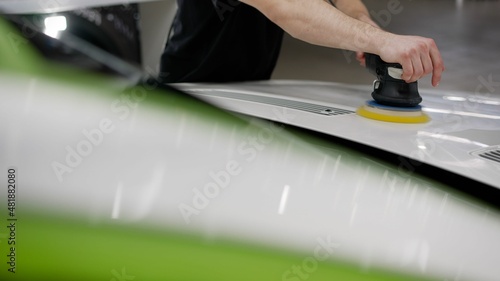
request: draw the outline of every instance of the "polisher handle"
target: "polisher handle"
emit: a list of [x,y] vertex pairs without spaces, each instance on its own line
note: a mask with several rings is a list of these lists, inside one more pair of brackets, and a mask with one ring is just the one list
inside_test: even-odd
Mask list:
[[378,55],[370,53],[365,53],[365,64],[371,74],[375,75],[379,79],[387,73],[391,77],[395,79],[401,80],[401,76],[403,72],[401,64],[397,63],[389,63],[382,60]]
[[374,88],[372,95],[375,101],[381,104],[400,107],[410,107],[418,105],[422,100],[418,92],[418,88],[417,81],[409,83],[407,83],[401,78],[403,71],[402,66],[398,63],[388,63],[384,61],[377,55],[369,53],[365,53],[365,58],[366,66],[370,73],[374,74],[378,79],[374,82]]

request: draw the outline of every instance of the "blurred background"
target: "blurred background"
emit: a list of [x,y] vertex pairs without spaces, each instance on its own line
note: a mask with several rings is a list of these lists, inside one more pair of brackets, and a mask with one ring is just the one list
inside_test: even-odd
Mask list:
[[[384,29],[399,34],[415,35],[433,38],[441,51],[446,69],[438,89],[475,92],[482,81],[500,81],[500,19],[498,15],[500,8],[499,0],[363,0],[374,20]],[[158,74],[160,55],[164,47],[169,28],[176,11],[176,0],[155,1],[141,0],[124,3],[118,0],[96,1],[66,1],[54,7],[44,7],[36,1],[15,1],[7,0],[0,3],[0,7],[4,12],[28,15],[42,12],[63,14],[73,23],[67,27],[79,25],[81,30],[71,30],[71,33],[81,37],[129,62],[139,64],[148,74]],[[272,78],[281,79],[317,80],[369,85],[375,78],[357,63],[353,52],[316,46],[306,43],[285,35],[280,57]],[[419,81],[419,89],[431,88],[430,77],[425,77]],[[499,95],[498,91],[491,91],[492,95]],[[70,9],[74,12],[62,12]]]

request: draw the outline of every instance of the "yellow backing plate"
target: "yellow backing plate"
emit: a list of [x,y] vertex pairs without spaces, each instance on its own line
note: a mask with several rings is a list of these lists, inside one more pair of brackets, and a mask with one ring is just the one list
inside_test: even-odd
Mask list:
[[425,123],[430,121],[430,117],[421,111],[417,113],[412,112],[412,114],[407,116],[403,114],[403,115],[398,112],[394,112],[394,114],[391,114],[391,111],[383,110],[378,110],[378,112],[375,112],[365,105],[363,105],[357,109],[357,114],[364,117],[371,119],[382,121],[398,123]]

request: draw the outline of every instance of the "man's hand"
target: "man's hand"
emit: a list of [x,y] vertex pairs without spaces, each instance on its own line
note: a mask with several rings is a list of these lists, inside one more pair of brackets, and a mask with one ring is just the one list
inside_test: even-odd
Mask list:
[[441,75],[445,68],[439,51],[433,39],[416,36],[407,36],[391,34],[386,42],[380,49],[379,55],[384,61],[391,62],[396,62],[401,64],[403,69],[402,79],[409,83],[409,82],[413,82],[426,75],[432,73],[432,84],[435,88],[439,83],[441,79]]
[[[402,79],[409,83],[416,81],[422,77],[432,72],[432,86],[437,87],[441,79],[441,75],[445,68],[439,51],[435,43],[432,39],[415,36],[395,36],[397,37],[388,48],[392,48],[392,50],[386,50],[387,54],[380,54],[382,59],[389,62],[399,62],[403,68],[403,72]],[[380,27],[367,15],[362,15],[357,19],[378,28]],[[356,54],[356,58],[364,68],[366,65],[364,52],[357,51]]]

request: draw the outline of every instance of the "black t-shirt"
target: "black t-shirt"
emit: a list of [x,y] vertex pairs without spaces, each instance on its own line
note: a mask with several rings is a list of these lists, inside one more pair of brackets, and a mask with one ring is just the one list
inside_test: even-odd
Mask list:
[[160,78],[167,82],[218,82],[260,80],[269,79],[274,68],[280,50],[283,34],[283,30],[267,19],[264,15],[254,8],[235,0],[177,0],[178,10],[172,25],[172,36],[168,41],[161,59]]

